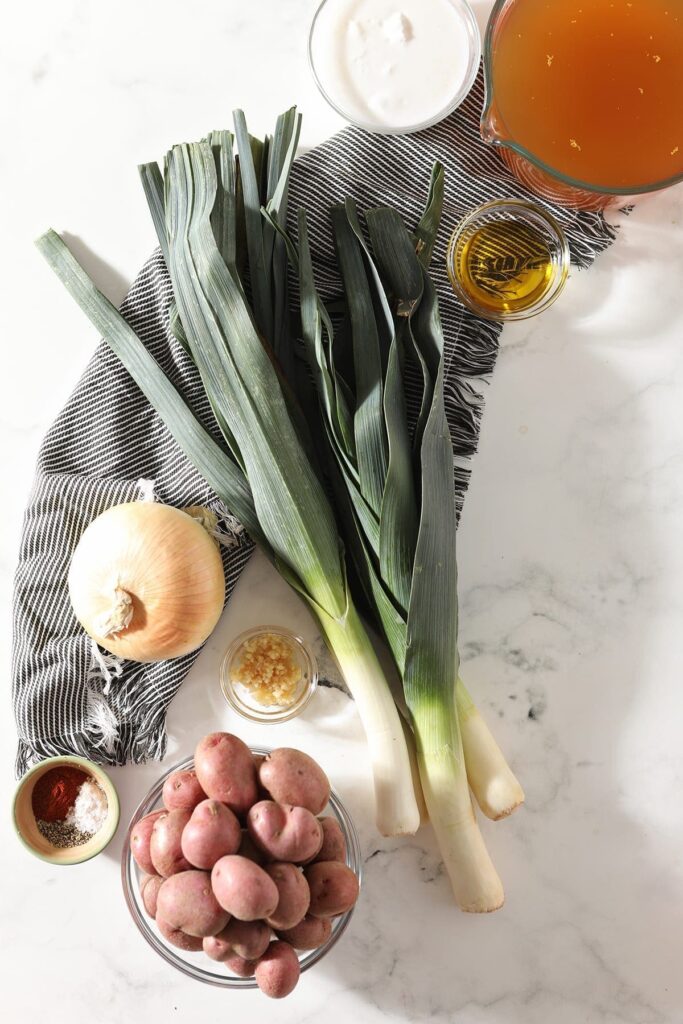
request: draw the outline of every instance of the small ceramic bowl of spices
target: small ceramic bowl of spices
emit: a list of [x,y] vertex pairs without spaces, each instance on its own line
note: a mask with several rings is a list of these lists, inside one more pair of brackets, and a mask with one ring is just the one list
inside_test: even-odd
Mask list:
[[51,863],[65,865],[81,863],[99,854],[108,844],[116,832],[119,820],[119,799],[113,784],[101,768],[84,758],[73,756],[60,756],[47,759],[34,767],[21,779],[15,794],[13,809],[14,825],[20,840],[36,856]]
[[303,639],[286,629],[275,626],[264,626],[251,629],[237,636],[227,650],[221,668],[221,688],[230,706],[243,717],[256,722],[284,722],[300,714],[310,701],[317,686],[318,678],[317,664],[313,652]]

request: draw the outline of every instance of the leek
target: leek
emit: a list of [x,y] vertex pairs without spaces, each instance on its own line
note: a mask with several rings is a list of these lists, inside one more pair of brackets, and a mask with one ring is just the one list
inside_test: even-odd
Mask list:
[[488,727],[462,682],[459,678],[456,687],[456,705],[461,732],[466,770],[469,783],[478,805],[485,815],[492,820],[499,820],[509,815],[524,802],[524,792],[519,782],[511,770]]
[[[334,364],[343,343],[335,334],[330,318],[315,289],[306,217],[299,212],[299,251],[289,239],[289,253],[299,273],[303,345],[319,398],[320,432],[326,439],[324,464],[335,489],[344,536],[367,597],[394,657],[403,682],[403,696],[416,739],[419,770],[425,800],[458,905],[466,911],[487,912],[502,906],[504,891],[484,844],[473,811],[458,707],[462,710],[475,790],[485,808],[495,808],[495,794],[486,784],[495,744],[470,700],[466,708],[464,687],[458,687],[457,615],[456,512],[453,484],[453,454],[443,400],[443,343],[434,288],[426,272],[440,218],[444,175],[438,165],[432,177],[426,211],[412,238],[395,212],[384,208],[366,214],[371,246],[366,243],[355,206],[349,202],[332,210],[334,239],[348,307],[351,339],[346,358],[352,360],[355,390],[351,411],[355,428],[354,449],[345,444],[333,396],[345,388]],[[412,444],[406,414],[402,373],[407,358],[412,358],[423,384],[421,406]],[[505,761],[498,750],[500,775]]]
[[[353,694],[367,734],[375,782],[378,829],[385,835],[413,834],[419,825],[419,812],[412,782],[410,761],[401,722],[383,672],[353,604],[335,518],[307,450],[305,424],[266,347],[262,333],[272,332],[281,344],[287,341],[286,327],[275,319],[286,300],[281,277],[275,285],[272,276],[284,267],[282,239],[261,215],[256,203],[269,202],[274,218],[284,210],[286,185],[298,135],[298,120],[292,111],[279,120],[275,139],[259,147],[247,134],[242,115],[235,115],[243,205],[238,211],[238,180],[230,133],[217,133],[199,143],[174,147],[166,158],[161,226],[159,177],[148,164],[143,179],[172,279],[178,328],[197,367],[224,440],[220,445],[203,430],[136,335],[86,275],[57,234],[49,232],[36,243],[45,258],[124,364],[194,465],[317,616]],[[249,304],[235,251],[241,217],[248,241],[249,279],[255,306]]]

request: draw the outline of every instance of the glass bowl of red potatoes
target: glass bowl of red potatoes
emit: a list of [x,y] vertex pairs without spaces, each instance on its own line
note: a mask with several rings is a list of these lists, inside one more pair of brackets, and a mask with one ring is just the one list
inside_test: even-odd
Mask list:
[[169,964],[191,978],[220,987],[239,989],[258,988],[267,996],[280,999],[293,991],[301,974],[326,956],[347,929],[360,888],[361,856],[359,840],[351,818],[316,761],[294,748],[252,749],[230,733],[213,733],[199,741],[194,755],[169,770],[155,784],[133,814],[122,854],[122,879],[125,898],[133,920],[148,943]]

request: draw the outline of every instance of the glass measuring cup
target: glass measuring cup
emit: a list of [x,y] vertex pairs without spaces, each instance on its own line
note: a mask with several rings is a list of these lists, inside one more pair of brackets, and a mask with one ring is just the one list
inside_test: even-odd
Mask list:
[[[671,156],[671,173],[650,175],[648,180],[636,177],[622,186],[616,186],[568,172],[565,165],[561,171],[547,155],[543,158],[518,137],[525,132],[509,130],[501,111],[509,107],[504,93],[501,97],[496,62],[502,49],[501,40],[508,46],[513,29],[510,14],[518,15],[525,4],[534,10],[535,0],[496,0],[490,16],[484,42],[484,70],[486,97],[481,120],[481,133],[484,140],[497,148],[500,157],[514,175],[533,192],[545,199],[569,207],[587,210],[603,210],[612,206],[623,206],[649,193],[657,192],[683,181],[681,158],[683,139],[679,150],[677,139],[667,149]],[[555,0],[554,12],[564,12],[573,25],[579,19],[595,17],[593,8],[586,4],[577,3],[575,11],[569,2]],[[602,102],[601,80],[598,76],[594,102],[606,130],[616,116],[613,106]],[[671,89],[664,100],[665,110],[664,121],[667,126],[680,120],[680,97]],[[656,52],[662,44],[657,33],[648,37],[658,41],[647,44],[647,36],[643,37],[643,57],[659,62],[660,58]],[[613,35],[618,45],[624,45],[620,37],[631,4],[624,4],[624,11],[616,11]],[[672,0],[666,6],[673,22],[683,23],[683,0]],[[635,153],[641,145],[637,111],[633,120],[632,145]],[[624,110],[632,110],[634,98],[630,91],[624,98]],[[576,89],[583,88],[580,61],[576,66]],[[547,50],[557,52],[557,37],[547,40]],[[541,117],[539,110],[529,105],[529,118]],[[562,141],[581,149],[576,139],[568,139]],[[616,88],[606,76],[605,90]],[[545,106],[545,116],[549,121],[554,113]],[[554,59],[551,52],[547,54],[548,68]],[[644,53],[648,44],[653,52]],[[567,21],[561,28],[566,31]]]

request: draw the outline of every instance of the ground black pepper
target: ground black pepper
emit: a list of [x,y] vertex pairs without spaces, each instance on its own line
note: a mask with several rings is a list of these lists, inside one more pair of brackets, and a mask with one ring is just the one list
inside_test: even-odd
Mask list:
[[36,823],[39,831],[53,846],[64,849],[84,845],[92,838],[93,833],[82,832],[73,825],[68,824],[64,821],[47,822],[37,818]]

